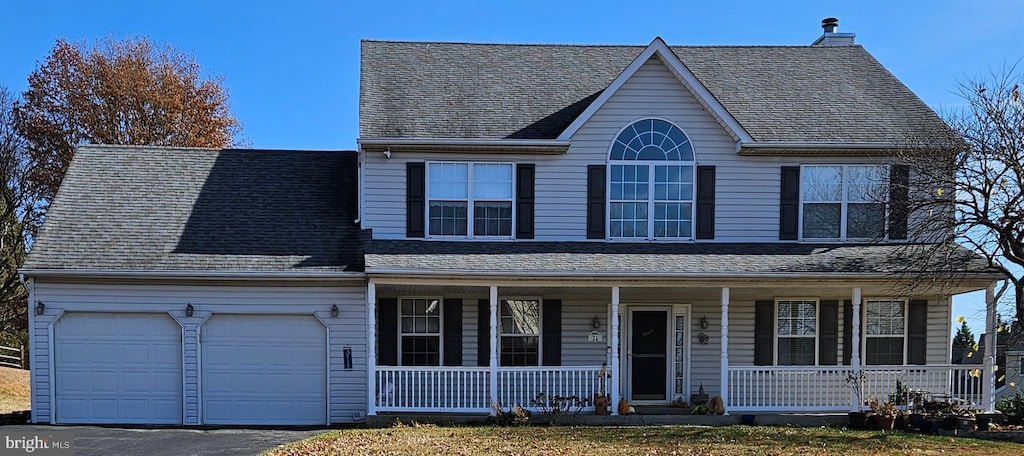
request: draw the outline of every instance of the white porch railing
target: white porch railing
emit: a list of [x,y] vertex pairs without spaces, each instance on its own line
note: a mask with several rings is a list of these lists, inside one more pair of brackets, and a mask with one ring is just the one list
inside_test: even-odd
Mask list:
[[375,380],[372,393],[376,399],[378,411],[410,412],[427,411],[454,412],[485,412],[490,410],[490,372],[488,367],[403,367],[377,366],[375,373]]
[[598,375],[601,367],[513,367],[499,368],[498,377],[498,399],[503,406],[518,405],[531,409],[531,400],[535,400],[539,394],[543,393],[548,400],[555,397],[564,397],[577,396],[579,400],[587,401],[586,410],[593,407],[592,401],[594,393],[599,390]]
[[[733,411],[846,411],[856,407],[851,386],[846,380],[855,370],[845,366],[730,366],[728,370],[728,408]],[[959,400],[980,408],[983,377],[974,375],[981,366],[973,365],[933,365],[929,366],[862,366],[860,370],[865,374],[866,380],[863,387],[861,401],[872,397],[884,402],[897,390],[897,380],[908,390],[925,392],[927,398]]]
[[382,412],[486,412],[490,410],[493,398],[506,407],[514,404],[530,408],[530,401],[536,399],[539,393],[544,393],[547,398],[576,396],[582,400],[588,401],[588,408],[592,408],[590,401],[599,387],[597,375],[601,367],[499,367],[497,395],[490,392],[490,371],[488,367],[406,367],[378,366],[374,373],[373,396],[376,402],[376,410]]

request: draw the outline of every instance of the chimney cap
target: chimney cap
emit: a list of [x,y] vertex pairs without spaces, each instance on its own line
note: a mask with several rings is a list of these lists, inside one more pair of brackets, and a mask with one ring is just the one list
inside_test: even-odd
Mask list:
[[839,23],[838,18],[832,17],[828,17],[821,20],[821,25],[825,32],[826,33],[835,33]]

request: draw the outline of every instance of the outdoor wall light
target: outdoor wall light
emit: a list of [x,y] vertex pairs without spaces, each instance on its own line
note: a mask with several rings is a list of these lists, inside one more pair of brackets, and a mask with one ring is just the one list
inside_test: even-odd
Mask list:
[[708,327],[708,321],[705,316],[702,316],[700,320],[700,327],[703,329],[707,329]]
[[339,311],[339,310],[336,304],[332,304],[330,311],[332,317],[338,317]]
[[600,327],[600,320],[598,316],[594,316],[593,320],[592,321],[592,325],[594,329],[599,329]]
[[392,155],[390,149],[388,149],[383,151],[382,152],[382,153],[386,159],[390,159]]
[[35,307],[35,311],[36,315],[43,315],[45,311],[45,305],[41,301],[37,301],[37,305]]
[[194,308],[192,304],[188,302],[185,312],[187,317],[192,317],[194,313]]

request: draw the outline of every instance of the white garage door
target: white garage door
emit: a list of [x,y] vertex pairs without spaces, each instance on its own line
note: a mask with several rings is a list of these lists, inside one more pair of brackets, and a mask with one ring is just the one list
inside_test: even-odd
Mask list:
[[55,324],[55,377],[56,421],[62,423],[182,424],[181,327],[167,314],[67,313]]
[[202,328],[202,371],[203,415],[205,424],[257,424],[261,425],[282,424],[326,424],[326,330],[322,323],[312,316],[232,315],[219,314],[212,317]]

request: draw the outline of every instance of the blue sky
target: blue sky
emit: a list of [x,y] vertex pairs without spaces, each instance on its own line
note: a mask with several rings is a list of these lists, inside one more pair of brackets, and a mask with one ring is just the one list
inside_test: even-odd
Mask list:
[[[208,74],[221,76],[231,93],[232,110],[243,124],[244,135],[257,148],[323,149],[354,149],[358,125],[359,39],[533,43],[646,44],[659,35],[671,45],[732,44],[807,45],[821,34],[820,20],[831,15],[840,18],[840,32],[855,32],[859,43],[938,112],[957,106],[956,82],[1024,59],[1024,2],[1015,0],[816,1],[785,2],[751,1],[528,1],[302,1],[275,2],[211,0],[81,1],[12,1],[0,3],[0,83],[17,93],[26,89],[26,77],[46,55],[57,39],[90,40],[107,36],[143,35],[174,46],[194,56]],[[965,315],[977,335],[983,331],[983,295],[956,299],[955,315]]]

